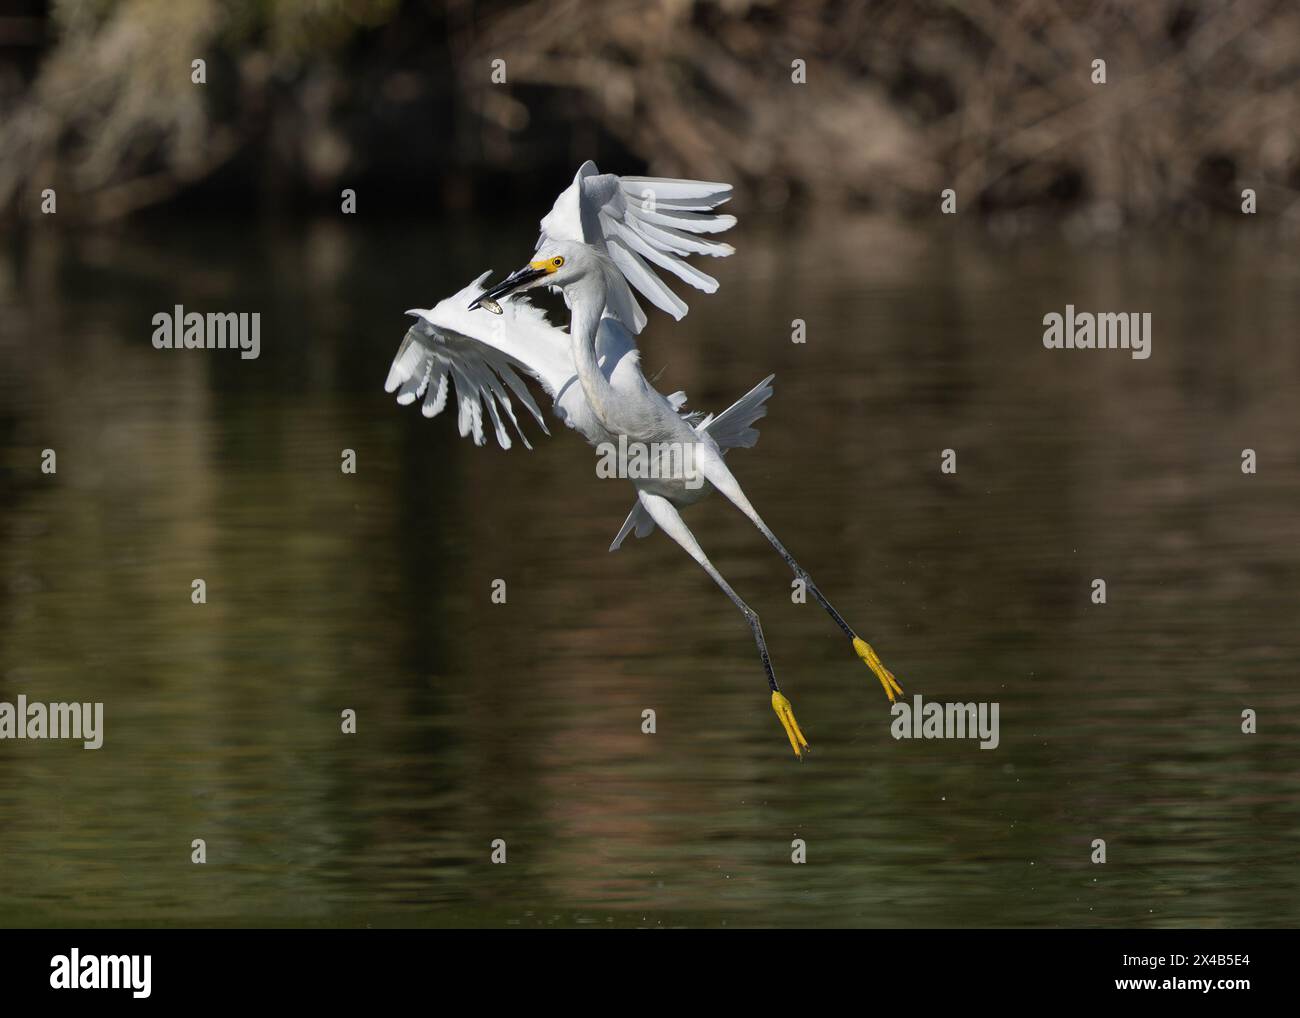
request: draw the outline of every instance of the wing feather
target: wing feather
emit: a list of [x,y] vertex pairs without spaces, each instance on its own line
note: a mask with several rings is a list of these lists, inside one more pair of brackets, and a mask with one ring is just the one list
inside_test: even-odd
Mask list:
[[719,285],[713,277],[696,269],[683,259],[693,254],[724,258],[735,251],[729,244],[699,236],[724,232],[735,225],[736,217],[715,211],[732,196],[731,185],[715,182],[601,174],[593,162],[587,160],[541,222],[539,249],[549,240],[566,240],[586,243],[613,260],[623,276],[623,285],[611,292],[606,312],[618,318],[634,335],[640,332],[647,321],[631,289],[679,320],[689,308],[659,276],[652,266],[665,270],[704,292],[715,292]]
[[[718,285],[717,280],[670,253],[660,246],[653,245],[644,235],[617,222],[612,228],[617,240],[623,243],[646,259],[666,269],[697,288],[708,293],[716,292]],[[682,303],[683,310],[686,304]]]
[[644,260],[619,237],[613,236],[607,240],[607,250],[610,257],[628,281],[656,306],[672,315],[678,321],[687,313],[687,306],[646,264]]
[[484,411],[498,445],[508,450],[513,443],[507,421],[527,448],[532,448],[513,408],[516,400],[525,407],[548,434],[543,415],[520,375],[528,375],[536,379],[553,399],[573,372],[567,333],[551,324],[541,310],[520,299],[507,302],[500,317],[484,311],[468,311],[468,305],[483,291],[486,272],[468,286],[431,309],[418,309],[408,312],[418,319],[407,332],[391,365],[384,387],[404,406],[424,397],[421,411],[425,417],[435,417],[445,409],[454,387],[458,432],[481,446],[486,442]]

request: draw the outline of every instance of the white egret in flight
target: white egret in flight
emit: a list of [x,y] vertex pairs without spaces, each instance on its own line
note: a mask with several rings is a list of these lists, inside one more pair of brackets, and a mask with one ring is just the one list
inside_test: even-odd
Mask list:
[[[779,553],[878,678],[891,702],[903,691],[871,646],[856,634],[754,509],[723,459],[729,449],[754,446],[759,435],[752,425],[766,414],[772,375],[717,416],[685,412],[685,393],[662,396],[643,375],[635,338],[647,321],[631,289],[679,320],[688,308],[649,265],[654,265],[709,293],[718,289],[716,280],[684,261],[691,254],[726,256],[734,249],[710,237],[734,226],[735,218],[715,211],[731,196],[729,184],[602,174],[587,161],[541,223],[542,233],[530,263],[491,288],[484,287],[488,272],[433,308],[409,311],[416,317],[392,364],[385,387],[404,405],[423,397],[422,413],[432,418],[448,404],[449,382],[454,383],[460,434],[485,442],[483,407],[500,446],[512,445],[507,420],[527,447],[511,395],[546,429],[543,417],[519,374],[532,375],[553,400],[555,415],[597,447],[641,449],[650,468],[630,473],[637,500],[609,550],[617,550],[629,532],[645,538],[657,525],[695,559],[740,610],[752,632],[771,692],[771,703],[797,757],[809,746],[777,681],[757,613],[744,602],[707,558],[678,512],[716,489],[742,511]],[[560,289],[572,316],[568,333],[551,324],[522,294],[541,285]]]

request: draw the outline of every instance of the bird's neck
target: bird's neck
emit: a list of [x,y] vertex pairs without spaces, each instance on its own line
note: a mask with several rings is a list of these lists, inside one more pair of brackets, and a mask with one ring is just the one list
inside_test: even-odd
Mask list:
[[571,343],[578,378],[590,404],[600,420],[608,426],[611,411],[614,407],[614,390],[609,380],[601,368],[596,348],[599,325],[605,306],[608,292],[606,283],[596,272],[568,288],[568,296],[571,315],[570,325]]

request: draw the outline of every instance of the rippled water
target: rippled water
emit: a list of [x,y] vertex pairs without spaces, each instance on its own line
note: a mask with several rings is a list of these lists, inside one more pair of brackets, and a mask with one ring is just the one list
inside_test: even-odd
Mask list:
[[[880,687],[815,604],[792,605],[786,567],[738,513],[716,498],[687,514],[705,550],[762,616],[777,669],[816,753],[800,765],[789,755],[744,623],[702,572],[661,534],[605,552],[632,499],[627,483],[596,480],[591,450],[561,427],[532,451],[474,447],[381,391],[409,306],[427,306],[490,266],[501,272],[521,263],[533,240],[524,218],[501,226],[149,226],[114,235],[31,235],[0,252],[0,699],[104,701],[105,747],[93,753],[68,743],[0,742],[0,923],[643,925],[1294,925],[1300,921],[1299,446],[1296,258],[1246,238],[1181,239],[1073,249],[1047,241],[1001,249],[980,238],[903,233],[866,221],[807,231],[745,225],[714,297],[697,296],[684,323],[656,315],[642,340],[646,367],[700,408],[719,409],[774,370],[777,387],[758,447],[729,458],[752,500],[848,619],[877,647],[911,696],[1000,703],[1001,745],[893,740]],[[150,318],[173,305],[262,313],[262,357],[152,349]],[[1065,307],[1153,313],[1153,356],[1043,349],[1041,316]],[[358,735],[339,734],[342,709],[358,711]],[[1259,474],[1241,473],[1242,448],[1258,450]],[[1258,711],[1259,734],[1240,733],[1242,709]],[[57,475],[39,473],[42,449],[57,450]],[[1108,581],[1108,604],[1090,603],[1093,578]],[[190,603],[193,578],[207,580],[208,604]],[[495,838],[508,843],[508,865],[489,864]],[[208,864],[190,863],[192,839],[206,839]],[[339,471],[342,449],[357,450],[357,475]],[[658,734],[640,733],[643,709],[657,710]],[[956,476],[938,470],[945,448],[958,451]],[[1106,839],[1108,863],[1089,862],[1094,838]],[[807,842],[807,865],[791,865],[794,838]],[[507,580],[508,604],[490,602],[495,578]],[[789,341],[794,318],[807,321],[807,343]]]

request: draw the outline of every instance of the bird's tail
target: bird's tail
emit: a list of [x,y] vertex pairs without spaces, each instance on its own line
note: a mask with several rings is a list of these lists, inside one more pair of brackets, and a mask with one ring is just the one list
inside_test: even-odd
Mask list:
[[[710,435],[724,455],[728,449],[740,447],[749,448],[756,444],[760,433],[752,425],[767,414],[766,402],[773,394],[772,382],[775,375],[770,375],[762,381],[728,408],[716,416],[708,415],[696,425],[696,430]],[[654,531],[656,525],[639,500],[634,505],[610,547],[610,551],[618,550],[628,534],[634,531],[638,538],[644,538]],[[674,403],[675,409],[685,402],[683,393],[680,403]]]
[[772,382],[775,375],[770,375],[716,417],[709,415],[697,425],[697,431],[706,432],[715,440],[722,451],[738,447],[754,447],[760,434],[752,425],[767,414],[765,403],[773,393]]

